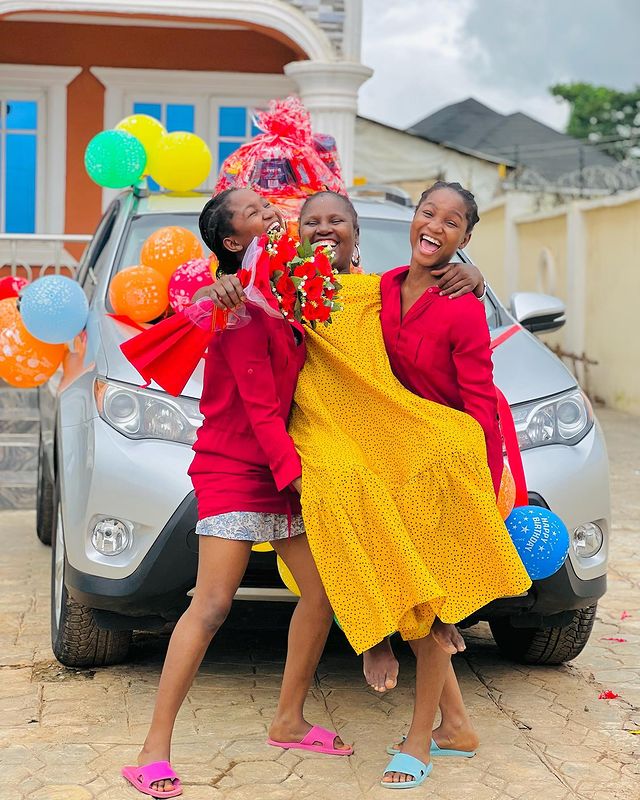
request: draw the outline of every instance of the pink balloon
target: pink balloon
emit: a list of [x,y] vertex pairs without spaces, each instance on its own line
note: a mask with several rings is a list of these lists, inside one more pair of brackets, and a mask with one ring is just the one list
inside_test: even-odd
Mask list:
[[188,261],[178,267],[173,273],[169,282],[169,300],[171,308],[176,312],[185,308],[190,302],[192,297],[199,288],[213,284],[214,280],[211,272],[209,259],[203,258],[196,258]]

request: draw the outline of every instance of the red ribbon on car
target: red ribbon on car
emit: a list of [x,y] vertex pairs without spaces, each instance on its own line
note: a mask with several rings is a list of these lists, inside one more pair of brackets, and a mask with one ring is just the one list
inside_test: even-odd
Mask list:
[[[500,424],[508,462],[515,483],[516,491],[515,506],[524,506],[529,505],[528,494],[525,474],[514,421],[511,409],[506,398],[500,389],[496,386]],[[521,330],[521,326],[514,324],[492,340],[490,345],[491,351],[495,349]]]

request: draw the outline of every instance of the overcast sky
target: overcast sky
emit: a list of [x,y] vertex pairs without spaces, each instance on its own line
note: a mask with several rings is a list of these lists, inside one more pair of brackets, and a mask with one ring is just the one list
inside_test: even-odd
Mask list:
[[547,88],[556,82],[585,81],[627,90],[640,82],[640,0],[363,0],[364,12],[362,61],[376,70],[374,76],[360,89],[360,114],[404,129],[441,107],[472,96],[501,113],[521,110],[560,130],[568,118],[567,106],[549,95]]

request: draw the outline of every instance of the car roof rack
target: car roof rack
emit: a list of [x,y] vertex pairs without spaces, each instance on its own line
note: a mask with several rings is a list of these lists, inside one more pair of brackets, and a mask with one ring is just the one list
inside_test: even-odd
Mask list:
[[350,197],[356,199],[369,200],[381,202],[391,202],[406,207],[412,207],[415,205],[410,195],[405,191],[399,187],[391,185],[381,184],[362,184],[353,186],[348,189],[348,193]]

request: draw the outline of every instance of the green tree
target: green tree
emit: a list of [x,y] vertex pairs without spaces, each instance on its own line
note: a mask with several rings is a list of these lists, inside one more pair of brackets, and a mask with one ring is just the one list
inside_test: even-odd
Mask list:
[[549,88],[553,96],[564,99],[570,104],[571,110],[566,132],[574,137],[602,143],[602,148],[611,155],[620,160],[632,155],[638,155],[640,139],[640,86],[636,86],[633,90],[626,92],[582,82],[566,84],[558,84]]

